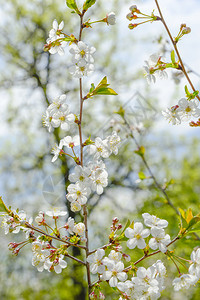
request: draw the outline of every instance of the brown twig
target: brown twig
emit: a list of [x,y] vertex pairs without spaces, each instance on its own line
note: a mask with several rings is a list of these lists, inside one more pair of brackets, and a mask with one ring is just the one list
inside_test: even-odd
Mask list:
[[[86,250],[85,248],[86,254],[86,263],[85,263],[87,271],[88,290],[88,295],[90,294],[91,284],[90,267],[88,261],[87,263],[87,258],[89,254],[89,244],[88,233],[88,229],[87,218],[88,220],[87,211],[87,207],[85,204],[83,207],[83,211],[85,228],[86,246]],[[82,167],[83,165],[83,151],[82,132],[82,126],[83,108],[83,104],[84,100],[83,99],[82,82],[82,78],[79,79],[80,97],[80,112],[78,126],[79,130],[80,144],[80,161]],[[84,12],[82,12],[82,13],[80,16],[80,24],[79,41],[81,41],[82,36],[83,24],[83,20]]]
[[[160,15],[161,20],[167,32],[172,43],[179,60],[182,70],[185,76],[193,91],[195,92],[196,90],[186,70],[183,62],[178,49],[177,46],[177,44],[173,38],[169,29],[166,23],[160,8],[159,4],[157,0],[155,0],[156,5]],[[200,101],[200,97],[198,95],[196,96],[199,101]]]

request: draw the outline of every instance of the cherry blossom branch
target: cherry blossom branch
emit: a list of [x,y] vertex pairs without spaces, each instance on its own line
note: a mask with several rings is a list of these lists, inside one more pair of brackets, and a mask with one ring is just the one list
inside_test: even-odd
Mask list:
[[[170,205],[176,213],[178,215],[180,215],[179,211],[177,209],[173,204],[165,190],[159,183],[156,178],[151,169],[144,155],[142,155],[140,156],[144,164],[152,178],[156,186],[162,193],[167,201],[168,205]],[[129,124],[124,115],[124,121],[128,128],[130,132],[130,136],[133,140],[138,148],[139,150],[140,148],[140,146],[131,129]]]
[[67,254],[64,256],[71,258],[71,259],[76,261],[81,264],[86,265],[86,263],[68,254]]
[[[135,262],[134,265],[136,265],[142,261],[147,258],[155,255],[159,253],[162,253],[160,252],[162,251],[158,250],[154,252],[146,255],[145,253],[144,256]],[[174,238],[167,246],[168,247],[172,244],[174,243],[182,237],[178,236]],[[128,267],[123,270],[126,271],[127,271],[131,269],[133,267],[131,266]]]
[[60,238],[50,235],[47,233],[46,233],[32,225],[30,225],[30,224],[26,222],[25,225],[26,227],[44,235],[51,238],[52,239],[62,242],[70,246],[72,246],[83,249],[85,250],[86,248],[87,247],[71,243]]
[[[89,254],[89,243],[88,234],[87,209],[86,205],[83,206],[83,211],[85,228],[86,246],[86,266],[87,272],[88,290],[88,295],[90,294],[91,280],[90,271],[90,267],[88,261],[87,263],[87,258]],[[84,100],[83,99],[82,82],[82,78],[79,79],[80,95],[80,113],[78,125],[79,129],[80,145],[80,158],[81,166],[83,166],[83,151],[82,132],[82,124],[83,108],[83,104]],[[80,16],[80,24],[79,41],[81,41],[83,28],[83,22],[84,10]]]
[[[99,249],[103,249],[104,250],[112,245],[112,243],[109,243],[105,245],[99,248]],[[90,255],[96,252],[98,250],[96,249],[91,251],[87,254]]]
[[[157,188],[161,191],[164,196],[166,200],[168,205],[175,211],[178,216],[180,215],[179,211],[177,209],[173,204],[164,188],[160,185],[152,171],[150,166],[144,155],[140,155],[141,158],[155,184]],[[133,140],[138,148],[139,150],[141,147],[137,140],[133,134],[133,133],[128,122],[125,117],[124,115],[123,117],[124,121],[128,128],[130,132],[130,136]],[[197,233],[193,233],[197,240],[200,240],[200,238]]]
[[[182,70],[185,76],[193,91],[195,92],[196,90],[186,70],[183,62],[178,49],[177,47],[177,43],[173,38],[169,29],[166,23],[160,8],[159,4],[157,0],[155,0],[156,5],[160,15],[160,18],[167,32],[172,43],[179,60]],[[200,98],[197,94],[197,98],[200,102]]]

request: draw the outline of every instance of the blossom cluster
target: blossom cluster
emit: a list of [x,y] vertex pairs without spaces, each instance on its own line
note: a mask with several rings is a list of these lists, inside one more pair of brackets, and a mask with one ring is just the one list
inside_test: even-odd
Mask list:
[[70,112],[69,107],[66,102],[66,95],[63,94],[55,99],[48,107],[46,111],[46,113],[43,117],[43,124],[48,128],[49,132],[52,132],[54,128],[62,127],[61,128],[61,129],[66,131],[70,129],[70,125],[74,123],[75,119],[75,115]]
[[151,249],[154,250],[160,249],[159,250],[164,253],[167,251],[167,247],[171,241],[170,237],[167,233],[166,235],[164,228],[168,227],[168,222],[165,220],[160,219],[153,215],[147,214],[149,213],[143,213],[142,216],[144,220],[144,224],[148,227],[150,227],[150,229],[145,229],[143,228],[143,224],[140,222],[136,222],[133,227],[133,228],[128,227],[125,231],[125,236],[129,239],[127,242],[127,246],[129,249],[133,249],[136,247],[140,248],[138,249],[144,249],[147,245],[146,246],[145,238],[149,237],[151,233],[152,238],[150,239],[148,244]]
[[58,26],[58,23],[56,19],[53,22],[53,27],[50,31],[49,33],[49,37],[46,42],[47,42],[46,48],[48,49],[51,54],[55,54],[57,53],[62,56],[63,54],[64,56],[64,49],[67,44],[66,40],[65,42],[65,37],[62,31],[64,27],[64,21],[62,21]]
[[191,256],[191,264],[189,268],[189,273],[187,274],[183,274],[179,277],[174,279],[172,284],[173,284],[175,291],[179,291],[180,289],[184,288],[188,289],[191,285],[195,285],[200,279],[200,249],[199,247],[196,251],[192,251]]
[[93,274],[99,274],[101,281],[107,281],[111,287],[118,288],[119,291],[121,291],[122,295],[119,299],[157,299],[160,297],[160,293],[164,288],[164,277],[166,273],[166,269],[164,265],[160,260],[155,263],[147,269],[143,267],[139,267],[135,275],[128,279],[128,269],[125,269],[124,264],[122,260],[125,256],[120,252],[113,250],[111,250],[108,256],[105,256],[105,249],[97,249],[97,251],[89,256],[87,260],[90,264],[91,272]]
[[144,76],[145,76],[148,83],[152,83],[151,82],[155,83],[156,81],[156,76],[157,76],[161,79],[166,79],[168,76],[166,71],[164,70],[166,69],[165,58],[161,58],[163,57],[156,53],[155,53],[150,56],[148,61],[145,61],[145,64],[144,69],[145,73]]
[[183,98],[178,101],[178,105],[173,106],[164,111],[162,111],[163,116],[170,122],[172,122],[173,125],[179,124],[183,121],[188,121],[192,118],[191,117],[199,118],[200,117],[200,113],[199,102],[197,99],[191,100],[185,99],[187,98]]
[[70,67],[69,71],[72,76],[76,78],[81,78],[84,76],[89,76],[94,70],[94,61],[93,54],[95,53],[96,49],[92,47],[81,41],[80,41],[76,44],[74,43],[70,46],[69,51],[72,56],[72,60],[73,66]]
[[[67,268],[67,263],[63,259],[66,252],[65,244],[72,239],[74,242],[75,240],[77,244],[80,241],[85,241],[84,234],[85,236],[85,226],[83,222],[75,223],[73,218],[69,217],[64,225],[58,228],[56,224],[56,233],[62,243],[64,243],[64,246],[57,247],[45,237],[45,234],[36,236],[37,232],[41,232],[38,228],[32,225],[33,219],[27,220],[26,213],[23,211],[10,211],[10,214],[4,214],[2,223],[6,234],[10,232],[17,234],[21,231],[25,232],[26,240],[19,243],[11,242],[9,245],[9,250],[11,250],[13,254],[18,255],[19,251],[27,244],[32,244],[32,250],[33,254],[32,263],[33,266],[37,267],[38,271],[42,272],[43,270],[54,271],[57,273],[61,273],[63,268]],[[52,211],[48,211],[45,213],[41,211],[36,217],[35,220],[38,226],[44,226],[44,228],[50,228],[54,232],[52,228],[46,221],[45,216],[48,216],[55,220],[57,225],[57,220],[60,216],[64,216],[68,213],[65,211],[56,209]],[[65,231],[61,236],[61,231]]]
[[120,138],[114,130],[112,134],[103,140],[99,137],[96,138],[94,144],[88,146],[88,153],[93,156],[93,160],[88,162],[84,167],[80,165],[75,167],[74,172],[69,175],[69,179],[72,183],[67,187],[68,193],[66,197],[70,203],[71,201],[71,210],[75,212],[76,211],[80,211],[82,205],[85,205],[89,196],[91,192],[95,192],[99,195],[103,193],[103,189],[108,185],[108,175],[105,163],[99,158],[107,158],[113,153],[116,155],[118,152],[118,148],[120,144]]

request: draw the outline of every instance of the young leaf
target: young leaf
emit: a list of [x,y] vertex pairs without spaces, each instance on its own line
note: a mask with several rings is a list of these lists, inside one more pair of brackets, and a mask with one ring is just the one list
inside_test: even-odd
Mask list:
[[91,84],[90,93],[92,93],[93,92],[95,88],[94,83]]
[[185,92],[187,97],[190,97],[190,93],[188,89],[187,85],[185,85]]
[[4,212],[9,213],[10,211],[9,210],[4,203],[2,199],[2,197],[0,197],[0,213],[6,213]]
[[95,94],[98,95],[118,95],[113,89],[105,87],[101,87],[103,88],[98,88]]
[[176,63],[175,58],[175,53],[174,49],[171,53],[171,60],[174,65]]
[[146,175],[142,172],[140,172],[138,173],[139,179],[143,180],[146,179]]
[[86,0],[83,5],[83,11],[87,11],[89,7],[90,7],[95,4],[96,0]]
[[145,152],[145,147],[143,146],[142,145],[139,149],[134,151],[135,153],[142,157],[144,156]]
[[185,219],[188,225],[190,222],[193,218],[192,210],[189,208],[186,213],[186,219]]
[[69,8],[76,11],[78,13],[76,14],[81,14],[78,8],[75,0],[66,0],[66,3]]

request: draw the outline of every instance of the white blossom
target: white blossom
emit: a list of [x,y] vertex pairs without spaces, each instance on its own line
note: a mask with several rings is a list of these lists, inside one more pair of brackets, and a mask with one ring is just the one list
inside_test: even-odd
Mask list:
[[63,260],[64,255],[61,255],[58,257],[53,261],[48,260],[45,265],[45,267],[48,271],[52,271],[53,270],[58,274],[59,274],[63,271],[61,270],[67,267],[67,262]]
[[80,236],[83,236],[85,232],[85,227],[84,223],[80,222],[74,226],[74,233],[75,233]]
[[70,233],[68,234],[72,234],[70,235],[74,234],[74,229],[75,223],[73,218],[71,217],[69,217],[65,225],[64,224],[64,228]]
[[148,237],[150,233],[151,232],[147,229],[143,229],[143,224],[139,222],[136,222],[133,229],[129,227],[125,230],[125,236],[130,239],[127,242],[127,246],[129,249],[133,249],[137,246],[139,249],[143,249],[147,246],[146,245],[144,238]]
[[144,220],[144,224],[148,227],[166,228],[168,226],[168,222],[166,220],[162,219],[159,218],[153,215],[151,215],[148,213],[143,213],[142,216]]
[[52,162],[55,162],[58,158],[60,154],[61,156],[63,151],[62,150],[62,143],[59,143],[59,145],[55,144],[55,146],[52,150],[51,153],[54,155],[52,159]]
[[108,140],[107,139],[103,140],[99,137],[98,136],[95,140],[94,144],[89,146],[88,148],[88,152],[90,155],[94,155],[94,159],[99,159],[100,157],[107,158],[108,158],[111,153],[111,149],[110,151],[108,144]]
[[158,249],[158,247],[160,251],[164,253],[167,251],[167,246],[171,241],[170,237],[167,233],[165,236],[165,232],[164,229],[161,229],[156,227],[152,227],[151,230],[151,235],[154,237],[150,239],[149,243],[149,247],[154,250]]
[[78,146],[80,143],[80,139],[78,135],[77,135],[73,137],[69,136],[67,136],[62,139],[61,138],[60,144],[61,142],[62,146],[66,146],[68,148],[72,148]]
[[177,110],[180,116],[181,120],[186,121],[188,121],[192,116],[197,118],[200,117],[200,109],[198,108],[199,104],[199,101],[197,100],[190,100],[190,101],[184,98],[183,98],[178,101],[178,108]]
[[91,181],[89,177],[91,173],[90,169],[88,167],[82,166],[84,167],[80,166],[76,166],[74,170],[74,173],[70,174],[69,176],[69,180],[72,182],[77,182],[77,181],[81,182],[86,186],[88,186],[89,185]]
[[116,16],[114,12],[111,12],[107,14],[106,19],[108,25],[115,25],[116,23]]
[[72,59],[73,63],[75,64],[81,60],[83,59],[88,63],[93,63],[94,61],[94,59],[92,55],[95,53],[96,49],[93,47],[91,47],[86,44],[82,41],[80,41],[76,44],[74,43],[70,46],[69,51],[72,55],[73,58]]
[[82,205],[86,204],[87,200],[87,196],[88,197],[90,193],[90,189],[89,188],[84,186],[82,183],[78,182],[74,184],[70,184],[67,189],[68,191],[68,192],[67,196],[66,196],[69,201],[73,203],[73,202],[78,201],[80,205]]
[[91,75],[94,71],[94,65],[92,63],[88,63],[83,59],[81,59],[75,64],[69,68],[69,71],[72,76],[76,78],[82,78],[82,77]]
[[46,212],[46,216],[47,215],[51,217],[67,216],[65,215],[67,215],[67,211],[60,210],[60,209],[55,207],[54,209],[53,207],[53,209]]
[[87,260],[90,264],[90,270],[92,274],[96,274],[97,273],[102,274],[105,270],[105,265],[103,265],[102,260],[103,256],[105,255],[105,251],[102,249],[96,249],[98,250],[94,253],[88,256]]
[[119,279],[119,281],[125,281],[127,278],[128,277],[126,273],[122,271],[124,270],[124,264],[120,261],[115,263],[113,260],[109,260],[104,261],[103,259],[103,263],[106,263],[107,269],[107,270],[103,272],[102,276],[102,280],[108,280],[111,287],[116,287]]
[[187,289],[192,285],[193,285],[197,282],[196,277],[190,274],[184,274],[179,277],[174,279],[172,283],[173,287],[174,285],[174,290],[177,291],[178,291],[183,288]]
[[48,106],[47,110],[52,116],[55,113],[62,111],[63,112],[68,110],[68,106],[66,102],[66,98],[67,98],[65,94],[62,94],[62,95],[58,97]]
[[170,124],[170,121],[173,125],[177,125],[181,123],[181,120],[178,109],[177,105],[170,108],[168,108],[164,111],[162,111],[162,115],[166,118],[165,119],[169,121]]
[[189,273],[193,275],[196,275],[199,279],[200,277],[200,249],[199,247],[196,251],[192,251],[191,255],[191,259],[192,263],[189,268]]
[[103,192],[103,188],[107,186],[108,184],[108,174],[106,170],[103,170],[99,168],[98,168],[92,173],[91,178],[92,182],[91,187],[92,190],[97,192],[98,195],[101,195]]
[[118,136],[116,131],[113,131],[111,136],[107,137],[107,142],[109,150],[116,155],[118,154],[118,148],[120,144],[120,137]]
[[70,113],[69,109],[68,109],[64,111],[59,111],[53,115],[53,119],[51,121],[52,126],[55,128],[61,127],[61,129],[66,131],[70,129],[70,125],[74,122],[75,118],[74,114]]
[[49,37],[47,40],[47,44],[49,45],[54,42],[55,42],[53,46],[52,44],[49,50],[49,51],[51,54],[55,54],[57,53],[62,56],[63,54],[64,56],[64,48],[67,44],[67,42],[63,40],[65,36],[63,35],[65,34],[61,34],[61,32],[64,26],[64,22],[62,21],[58,26],[58,23],[56,19],[53,22],[53,29],[51,29],[49,33]]

